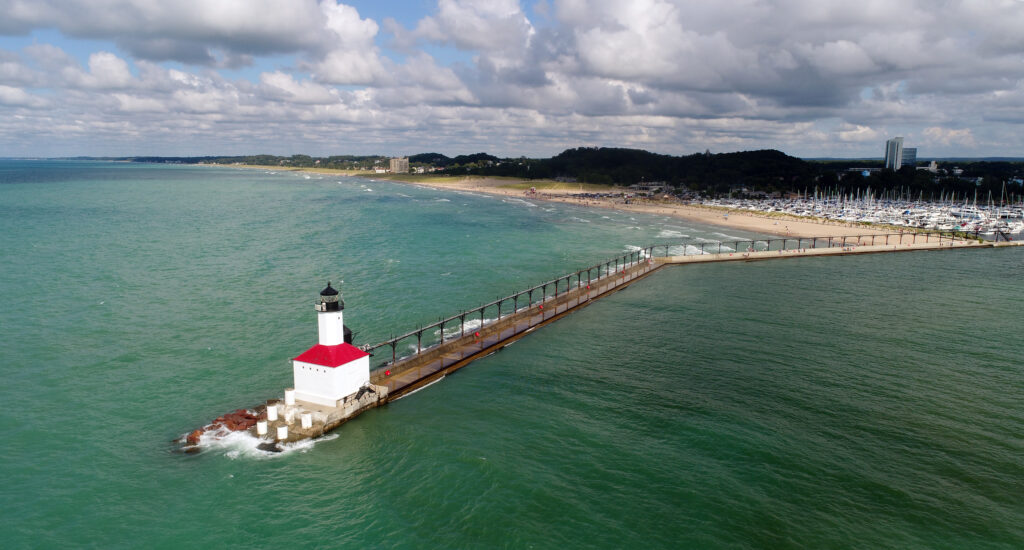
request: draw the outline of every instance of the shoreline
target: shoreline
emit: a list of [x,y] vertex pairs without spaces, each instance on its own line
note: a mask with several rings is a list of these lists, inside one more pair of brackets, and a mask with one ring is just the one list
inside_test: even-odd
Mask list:
[[[480,177],[466,178],[448,183],[420,182],[403,181],[384,177],[370,177],[373,179],[395,183],[413,185],[439,190],[483,193],[498,196],[559,203],[627,212],[637,212],[664,216],[714,226],[725,229],[737,229],[783,237],[821,237],[892,233],[898,230],[837,222],[821,219],[814,220],[793,218],[789,216],[771,216],[733,209],[698,206],[648,199],[631,199],[631,203],[626,203],[621,199],[572,197],[580,190],[564,189],[560,190],[540,189],[534,193],[510,187],[516,183],[529,184],[529,180],[509,180]],[[604,192],[619,192],[623,190],[614,188]]]
[[[584,189],[581,184],[578,189],[571,188],[572,184],[566,184],[561,188],[542,188],[533,193],[527,189],[532,183],[545,184],[547,180],[538,181],[480,176],[451,177],[449,181],[428,181],[426,175],[422,181],[400,179],[384,174],[375,174],[347,170],[253,165],[224,165],[210,164],[206,166],[307,173],[352,177],[423,187],[436,190],[460,192],[472,192],[512,198],[543,201],[627,212],[637,212],[664,216],[729,229],[736,229],[783,237],[822,237],[890,233],[902,231],[898,229],[839,222],[823,219],[796,218],[788,215],[771,216],[749,211],[684,204],[653,199],[633,198],[629,204],[620,198],[590,198],[572,197],[573,194],[589,191],[596,192],[595,188]],[[602,188],[602,192],[629,192],[624,188]]]

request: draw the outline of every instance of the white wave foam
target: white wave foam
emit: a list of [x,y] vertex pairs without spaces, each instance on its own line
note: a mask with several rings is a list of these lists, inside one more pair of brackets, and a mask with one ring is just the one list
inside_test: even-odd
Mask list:
[[453,191],[461,195],[471,196],[480,198],[493,199],[491,200],[499,198],[494,195],[478,193],[463,191]]
[[585,223],[591,223],[591,221],[589,220],[573,216],[568,218],[569,220],[574,221]]
[[657,234],[656,238],[685,238],[689,236],[679,231],[671,230],[667,229],[663,229]]
[[441,377],[423,386],[418,388],[395,399],[396,401],[404,398],[414,394],[443,380],[447,376],[441,376]]
[[[470,335],[483,325],[487,325],[497,320],[496,318],[485,318],[483,324],[478,316],[471,318],[468,315],[461,329],[458,321],[451,321],[445,325],[444,334],[446,340],[460,336],[460,334]],[[507,305],[503,307],[503,315],[510,309]],[[433,334],[436,336],[439,334],[439,330],[434,330]]]
[[433,200],[436,202],[451,202],[449,199],[445,198],[437,198]]
[[502,202],[511,203],[520,203],[526,205],[526,206],[535,208],[538,207],[537,205],[528,201],[521,199],[512,198],[508,199],[503,199]]
[[278,445],[282,452],[273,452],[260,450],[258,446],[263,443],[269,441],[252,436],[248,431],[231,432],[225,429],[202,434],[198,445],[202,452],[218,452],[231,459],[272,459],[288,455],[297,452],[307,452],[318,443],[339,438],[338,434],[331,434],[318,438],[301,440],[297,442]]

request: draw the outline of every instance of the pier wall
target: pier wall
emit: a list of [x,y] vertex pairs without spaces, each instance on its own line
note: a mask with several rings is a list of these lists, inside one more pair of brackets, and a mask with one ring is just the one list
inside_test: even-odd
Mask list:
[[586,279],[582,279],[582,285],[562,291],[556,296],[548,296],[535,304],[523,307],[461,337],[457,337],[415,355],[400,360],[371,372],[371,382],[389,388],[389,399],[395,399],[459,368],[478,358],[494,352],[538,327],[551,322],[605,295],[618,290],[660,268],[662,264],[645,260],[636,262],[598,279],[591,279],[589,286]]
[[906,241],[892,244],[859,245],[852,242],[845,246],[822,248],[803,248],[712,254],[667,256],[656,258],[655,261],[664,264],[685,264],[736,261],[756,261],[803,257],[832,256],[937,250],[988,248],[1024,245],[1024,242],[1004,242],[996,243],[989,241],[980,242],[975,240],[952,240],[911,243]]
[[[759,261],[790,258],[969,248],[991,248],[999,246],[1016,246],[1024,243],[979,241],[961,235],[899,233],[816,238],[781,238],[719,243],[653,245],[618,259],[569,275],[442,321],[370,348],[378,353],[386,353],[390,361],[372,361],[378,367],[371,370],[371,382],[387,388],[390,401],[428,384],[476,359],[493,353],[538,327],[553,321],[631,283],[664,266],[729,261]],[[420,343],[425,332],[449,329],[458,325],[462,335],[451,338],[442,336],[440,342],[406,357],[395,357],[397,343],[415,336]],[[465,331],[465,322],[478,319],[482,325]],[[695,253],[676,255],[667,254],[680,248],[685,252],[692,247]],[[712,253],[707,251],[725,249],[730,245],[734,251]],[[498,318],[486,319],[483,314],[489,310]],[[501,312],[504,306],[516,311],[507,313]],[[656,257],[663,246],[665,256]]]
[[[363,412],[401,397],[432,383],[480,358],[491,354],[531,332],[603,297],[618,291],[666,266],[731,261],[762,261],[778,259],[919,251],[1009,247],[1022,246],[1024,242],[995,242],[974,240],[961,235],[928,236],[903,234],[791,239],[784,238],[747,241],[654,245],[531,288],[379,344],[363,348],[378,354],[371,362],[371,386],[329,407],[295,399],[294,390],[285,390],[285,402],[272,400],[257,408],[256,412],[235,411],[258,425],[233,425],[234,419],[221,419],[180,439],[188,453],[194,451],[203,433],[247,429],[262,440],[269,450],[281,450],[277,445],[321,436]],[[415,354],[396,358],[398,345],[414,337],[417,343]],[[447,338],[443,329],[458,321],[460,336]],[[466,320],[480,319],[481,326],[466,330]],[[440,343],[429,345],[434,330],[440,331]],[[259,433],[261,422],[277,439]],[[694,253],[678,255],[667,254],[680,248],[685,252],[693,248]],[[423,349],[423,335],[429,332],[428,346]],[[492,311],[498,318],[486,319],[487,311]],[[511,304],[509,314],[502,313],[505,304]],[[663,248],[665,256],[655,256]]]

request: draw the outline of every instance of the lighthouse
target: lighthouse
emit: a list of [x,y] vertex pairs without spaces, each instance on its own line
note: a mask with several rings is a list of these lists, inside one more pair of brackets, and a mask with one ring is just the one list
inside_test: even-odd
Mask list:
[[346,328],[343,321],[344,302],[339,291],[328,282],[327,287],[322,290],[315,306],[318,324],[318,343],[293,359],[293,367],[295,399],[318,405],[333,407],[341,407],[348,398],[369,383],[369,354],[352,345],[351,333]]

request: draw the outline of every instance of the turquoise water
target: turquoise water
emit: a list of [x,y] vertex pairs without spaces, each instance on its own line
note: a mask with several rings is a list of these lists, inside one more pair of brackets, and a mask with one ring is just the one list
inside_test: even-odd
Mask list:
[[175,453],[169,441],[226,411],[277,396],[290,384],[290,359],[317,339],[312,302],[326,279],[344,280],[346,321],[367,344],[645,244],[683,238],[751,237],[748,233],[647,216],[453,193],[366,180],[196,167],[101,163],[0,161],[0,315],[4,414],[0,449],[4,547],[395,547],[619,547],[641,544],[655,548],[1019,548],[1024,546],[1024,343],[1020,336],[1022,250],[949,251],[669,268],[542,330],[416,394],[361,416],[322,442],[280,455],[265,455],[238,440],[193,456]]

